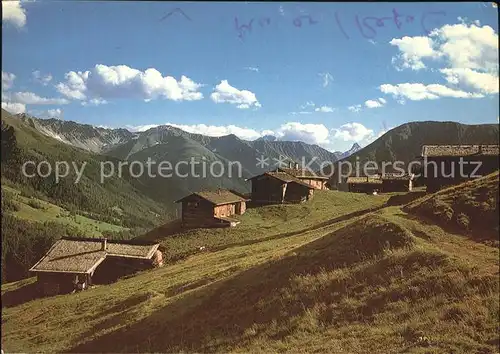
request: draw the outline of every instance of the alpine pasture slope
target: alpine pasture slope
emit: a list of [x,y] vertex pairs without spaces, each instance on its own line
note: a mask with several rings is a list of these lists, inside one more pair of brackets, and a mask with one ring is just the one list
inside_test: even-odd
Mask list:
[[[416,353],[440,352],[468,353],[475,352],[494,353],[498,347],[499,282],[498,278],[499,250],[490,244],[440,226],[403,205],[396,205],[388,199],[397,199],[397,193],[376,196],[320,190],[309,204],[254,207],[240,217],[242,222],[235,230],[201,230],[181,233],[174,224],[159,228],[144,236],[161,242],[172,252],[166,266],[81,293],[34,300],[3,308],[3,351],[100,352],[336,352],[367,353],[407,352]],[[22,292],[35,279],[31,279],[2,286],[2,297]],[[457,193],[463,188],[484,193],[484,179],[455,187]],[[441,198],[437,194],[412,201],[415,205],[431,198]],[[192,251],[204,245],[207,251]]]

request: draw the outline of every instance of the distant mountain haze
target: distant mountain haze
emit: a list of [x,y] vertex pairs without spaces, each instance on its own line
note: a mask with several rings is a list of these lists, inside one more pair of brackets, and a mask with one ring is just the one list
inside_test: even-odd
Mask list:
[[[253,141],[242,140],[233,134],[219,137],[212,137],[187,132],[175,127],[166,125],[155,127],[142,132],[133,133],[125,129],[107,129],[73,122],[54,119],[40,119],[24,114],[18,114],[19,118],[43,134],[54,138],[71,145],[93,152],[111,156],[124,160],[146,159],[150,155],[156,159],[172,157],[172,149],[183,151],[183,144],[188,149],[192,156],[202,157],[209,152],[219,159],[223,160],[240,162],[246,177],[260,173],[273,167],[280,155],[292,161],[300,163],[304,160],[306,165],[313,161],[310,165],[313,170],[317,170],[323,162],[336,161],[339,157],[348,156],[357,144],[350,151],[333,153],[317,145],[313,145],[298,141],[281,141],[272,136],[265,136]],[[257,158],[268,158],[269,166],[257,167]]]
[[[148,191],[147,196],[161,203],[168,203],[187,194],[201,189],[226,188],[246,192],[250,192],[250,183],[244,179],[278,167],[278,161],[304,163],[315,171],[320,171],[321,164],[343,161],[355,163],[357,158],[360,163],[371,160],[380,163],[384,161],[401,161],[408,163],[420,155],[423,144],[498,144],[498,124],[467,125],[454,122],[439,122],[431,121],[406,123],[389,131],[363,149],[357,142],[346,152],[331,152],[317,145],[313,145],[298,141],[282,141],[273,136],[265,136],[253,141],[243,140],[232,134],[218,137],[214,137],[191,133],[172,126],[165,125],[152,128],[142,132],[131,132],[125,129],[110,129],[68,121],[53,119],[39,119],[25,114],[21,114],[13,117],[44,135],[58,140],[63,143],[100,155],[131,162],[136,161],[146,162],[150,159],[155,162],[167,161],[174,165],[181,161],[193,161],[224,165],[225,172],[221,177],[208,175],[205,179],[192,176],[185,178],[173,175],[169,178],[159,177],[153,178],[143,175],[136,182]],[[227,169],[232,162],[238,162],[241,167],[232,165],[230,177]],[[197,165],[194,170],[197,175],[201,174],[202,165]],[[331,175],[331,167],[325,167],[322,172],[327,175]],[[335,185],[336,174],[333,173],[331,183]]]

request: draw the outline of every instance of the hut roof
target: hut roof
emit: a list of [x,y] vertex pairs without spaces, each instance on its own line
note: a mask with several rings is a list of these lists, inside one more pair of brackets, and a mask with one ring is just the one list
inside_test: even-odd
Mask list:
[[422,157],[449,157],[470,156],[474,155],[483,156],[490,156],[499,155],[499,145],[423,145],[422,150]]
[[222,189],[215,191],[204,191],[193,193],[175,202],[178,203],[194,195],[206,200],[211,203],[215,205],[221,205],[233,203],[238,202],[246,201],[247,199],[235,194],[228,190],[222,190]]
[[81,238],[78,239],[64,238],[57,241],[49,250],[30,270],[33,272],[52,272],[75,273],[91,273],[107,256],[142,259],[150,259],[159,247],[159,244],[139,244],[121,243],[107,239],[106,250],[102,250],[103,239]]
[[302,168],[297,169],[291,168],[278,168],[278,171],[287,173],[288,174],[297,178],[301,178],[320,179],[330,179],[327,177],[321,176],[321,175],[314,172],[308,169]]
[[351,184],[381,184],[382,182],[382,180],[379,175],[374,177],[348,177],[346,183]]
[[403,173],[404,174],[398,173],[386,173],[381,176],[382,180],[413,180],[414,176],[413,174]]
[[285,183],[295,183],[303,186],[308,188],[315,189],[310,184],[303,182],[297,178],[287,173],[278,171],[269,171],[259,175],[255,176],[248,179],[249,180],[251,180],[265,175],[270,176],[281,181]]

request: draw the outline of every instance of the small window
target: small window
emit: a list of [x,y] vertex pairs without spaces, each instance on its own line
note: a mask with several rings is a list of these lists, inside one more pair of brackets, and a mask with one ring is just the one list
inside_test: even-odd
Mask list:
[[188,202],[188,206],[191,207],[198,207],[199,203],[197,202]]

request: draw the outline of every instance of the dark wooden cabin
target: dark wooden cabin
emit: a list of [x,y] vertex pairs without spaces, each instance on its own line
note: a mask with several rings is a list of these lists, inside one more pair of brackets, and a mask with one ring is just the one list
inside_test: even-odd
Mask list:
[[265,204],[299,203],[309,200],[314,196],[314,187],[307,183],[305,183],[294,177],[284,172],[270,171],[249,179],[252,184],[252,192],[251,196],[252,203]]
[[[423,179],[428,192],[434,192],[444,187],[453,185],[493,173],[499,169],[499,145],[423,145],[422,150],[423,167],[422,169]],[[462,161],[462,174],[460,168],[460,161]]]
[[220,189],[216,191],[205,191],[194,193],[175,202],[182,203],[182,227],[190,228],[209,227],[228,227],[237,225],[240,221],[230,216],[235,215],[242,215],[246,210],[246,203],[247,199],[230,191]]
[[405,173],[386,173],[381,176],[382,182],[382,192],[405,192],[412,191],[414,175]]
[[286,168],[278,168],[277,171],[280,172],[284,172],[290,175],[303,182],[311,185],[316,189],[322,190],[326,190],[328,189],[326,184],[329,179],[328,177],[324,177],[308,169],[304,168],[299,168],[299,164],[295,164],[293,168],[292,167]]
[[348,177],[346,181],[347,186],[349,192],[362,193],[366,193],[370,194],[374,192],[382,192],[382,184],[383,182],[379,175],[376,176],[356,177]]
[[128,242],[91,238],[62,238],[56,242],[42,258],[31,268],[30,272],[37,275],[37,286],[44,295],[53,295],[66,293],[76,290],[84,290],[94,283],[108,283],[117,279],[121,276],[132,274],[137,271],[162,266],[163,262],[162,254],[158,249],[160,244],[137,244]]

